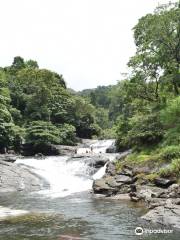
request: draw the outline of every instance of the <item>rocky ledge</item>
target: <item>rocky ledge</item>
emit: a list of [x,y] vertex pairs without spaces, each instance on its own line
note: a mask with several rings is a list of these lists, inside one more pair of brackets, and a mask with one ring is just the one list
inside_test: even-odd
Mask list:
[[147,169],[134,169],[128,166],[124,166],[118,171],[116,170],[115,163],[109,162],[107,165],[106,172],[103,178],[94,181],[93,186],[93,192],[96,194],[100,194],[106,197],[110,197],[114,199],[124,199],[124,195],[127,200],[127,194],[130,200],[136,202],[141,201],[145,202],[150,211],[145,215],[142,218],[148,221],[156,222],[165,225],[169,225],[173,227],[180,228],[180,185],[176,183],[174,179],[167,179],[158,177],[151,181],[143,180],[139,181],[138,173],[142,171],[144,172],[149,170]]
[[23,167],[18,165],[15,163],[8,162],[1,160],[0,161],[0,192],[4,192],[23,191],[27,191],[25,192],[42,190],[45,184],[44,180],[39,178],[36,174],[33,173],[29,170]]

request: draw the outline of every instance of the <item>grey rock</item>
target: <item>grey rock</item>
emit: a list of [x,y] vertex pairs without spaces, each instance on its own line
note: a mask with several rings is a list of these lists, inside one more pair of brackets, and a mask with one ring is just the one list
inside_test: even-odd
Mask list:
[[144,219],[148,221],[155,222],[153,223],[158,223],[164,225],[168,225],[176,228],[180,228],[180,205],[171,204],[167,204],[169,205],[155,207],[155,208],[151,210],[146,214],[143,216],[141,217]]
[[116,174],[116,170],[115,163],[113,162],[108,162],[106,168],[106,175],[114,176]]
[[109,185],[107,184],[105,179],[97,179],[99,180],[95,180],[93,183],[93,189],[94,193],[99,194],[103,194],[109,196],[117,192],[117,190]]
[[167,193],[168,191],[168,197],[171,198],[180,198],[180,185],[178,184],[173,184],[168,188]]
[[13,154],[0,154],[0,161],[13,162],[11,163],[15,162],[18,157],[17,155]]
[[75,154],[77,151],[77,146],[73,146],[59,145],[53,145],[53,146],[57,151],[59,154],[60,155],[66,155],[70,156]]
[[115,176],[116,182],[121,182],[126,184],[130,184],[134,182],[132,178],[128,176],[124,175],[117,175]]
[[174,182],[175,184],[175,180],[172,180],[164,178],[156,178],[154,181],[155,185],[162,188],[166,188],[173,184]]
[[[127,176],[123,176],[126,178],[121,178],[121,181],[117,181],[116,177],[120,178],[119,177],[121,176],[107,176],[103,178],[98,180],[95,180],[93,184],[93,189],[94,193],[104,194],[108,196],[110,196],[116,194],[126,194],[130,192],[131,190],[129,183],[129,182],[133,180]],[[126,184],[127,183],[129,184]]]
[[92,155],[94,156],[85,157],[84,161],[88,162],[88,165],[91,167],[98,168],[96,169],[103,167],[109,160],[110,159],[104,156],[98,155]]
[[142,174],[149,174],[153,171],[148,167],[146,166],[144,167],[135,167],[133,170],[133,174],[135,175],[144,173]]
[[165,190],[163,189],[151,186],[147,186],[148,185],[144,186],[137,186],[137,195],[140,199],[144,199],[146,201],[151,201],[152,198],[160,198],[165,192]]
[[20,166],[19,166],[15,163],[11,163],[3,161],[0,161],[0,192],[19,191],[25,191],[29,192],[30,191],[34,191],[41,190],[45,185],[46,184],[43,179],[40,179],[37,175],[33,173],[29,170]]
[[116,174],[121,174],[132,177],[134,176],[133,169],[131,167],[124,165],[121,171]]
[[116,153],[117,151],[117,149],[115,145],[113,145],[111,146],[106,149],[106,153]]
[[120,187],[124,184],[121,182],[117,182],[114,177],[110,176],[111,177],[106,177],[105,180],[106,184],[107,184],[112,187],[115,188]]

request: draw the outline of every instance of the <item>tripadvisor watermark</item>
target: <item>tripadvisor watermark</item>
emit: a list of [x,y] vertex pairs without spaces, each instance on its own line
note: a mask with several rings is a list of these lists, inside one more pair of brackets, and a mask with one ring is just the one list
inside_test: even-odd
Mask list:
[[136,227],[135,229],[135,233],[136,235],[151,234],[172,234],[173,232],[173,230],[171,229],[151,229],[139,227]]

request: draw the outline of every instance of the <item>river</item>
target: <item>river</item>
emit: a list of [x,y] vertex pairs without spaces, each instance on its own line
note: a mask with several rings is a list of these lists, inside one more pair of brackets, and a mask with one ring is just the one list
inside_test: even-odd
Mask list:
[[[96,172],[93,172],[83,157],[72,159],[67,156],[59,156],[57,157],[48,157],[44,159],[26,158],[28,159],[18,159],[17,163],[24,167],[29,168],[44,179],[47,183],[47,188],[41,191],[26,194],[22,193],[5,193],[0,195],[0,203],[5,207],[25,211],[24,214],[17,216],[16,213],[12,216],[4,219],[0,221],[0,239],[5,240],[59,240],[67,239],[98,240],[107,240],[150,239],[155,239],[159,240],[164,239],[179,239],[179,235],[175,233],[169,236],[160,234],[152,235],[136,236],[134,231],[136,227],[151,228],[157,229],[162,226],[150,224],[144,221],[140,218],[147,210],[141,205],[123,200],[113,200],[105,198],[100,198],[92,195],[91,192],[93,180],[102,177],[105,171],[105,166],[101,168]],[[90,154],[95,155],[99,154],[107,156],[112,160],[116,157],[116,154],[105,154],[106,150],[113,142],[113,140],[103,140],[101,141],[88,141],[85,147],[79,148],[77,153],[86,155],[89,150],[94,149]]]

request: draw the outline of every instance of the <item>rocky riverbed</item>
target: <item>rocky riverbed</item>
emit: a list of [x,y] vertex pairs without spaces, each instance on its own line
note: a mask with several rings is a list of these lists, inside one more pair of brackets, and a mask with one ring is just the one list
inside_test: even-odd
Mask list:
[[[145,168],[133,168],[127,165],[125,165],[117,171],[115,162],[111,159],[124,158],[129,153],[128,151],[122,154],[114,154],[116,155],[94,152],[92,154],[85,144],[83,148],[76,154],[76,148],[72,147],[69,153],[65,152],[70,150],[66,146],[61,148],[61,153],[66,154],[65,159],[52,159],[53,166],[50,161],[42,156],[36,156],[33,163],[37,167],[48,165],[41,170],[52,171],[52,176],[46,175],[50,179],[58,183],[58,178],[61,174],[62,168],[66,167],[68,171],[67,173],[70,174],[73,169],[74,172],[75,181],[77,176],[81,178],[84,183],[85,173],[89,175],[86,182],[90,186],[89,176],[91,180],[94,173],[93,192],[96,196],[100,196],[106,199],[120,200],[120,205],[124,199],[124,201],[129,200],[133,202],[144,203],[149,210],[146,214],[142,216],[142,219],[164,225],[168,225],[176,228],[180,228],[180,185],[173,179],[160,178],[158,177],[154,179],[153,183],[146,179],[139,181],[139,174],[149,172],[149,169]],[[35,192],[50,188],[48,181],[40,175],[33,168],[31,164],[27,168],[26,161],[33,161],[25,158],[20,165],[15,162],[17,157],[13,155],[0,155],[0,193],[11,192]],[[101,178],[97,177],[95,173],[100,170],[105,171],[104,176]],[[63,194],[66,193],[71,192],[65,185],[62,189]],[[7,212],[6,208],[1,208],[1,216],[3,211]],[[82,171],[83,166],[86,166],[86,170]],[[103,147],[101,146],[99,151],[102,151]],[[53,172],[57,170],[54,175],[53,177]],[[108,151],[112,150],[110,146]],[[15,211],[11,209],[8,212]],[[55,188],[56,191],[59,188]]]
[[128,166],[124,165],[120,171],[116,171],[115,162],[108,162],[105,175],[100,179],[95,180],[93,184],[93,190],[94,194],[100,194],[103,196],[114,199],[128,199],[135,202],[144,202],[149,210],[149,212],[141,217],[145,220],[155,222],[164,225],[169,225],[176,228],[180,228],[180,185],[173,180],[162,178],[156,178],[153,183],[146,181],[139,183],[138,180],[138,169],[132,168]]

